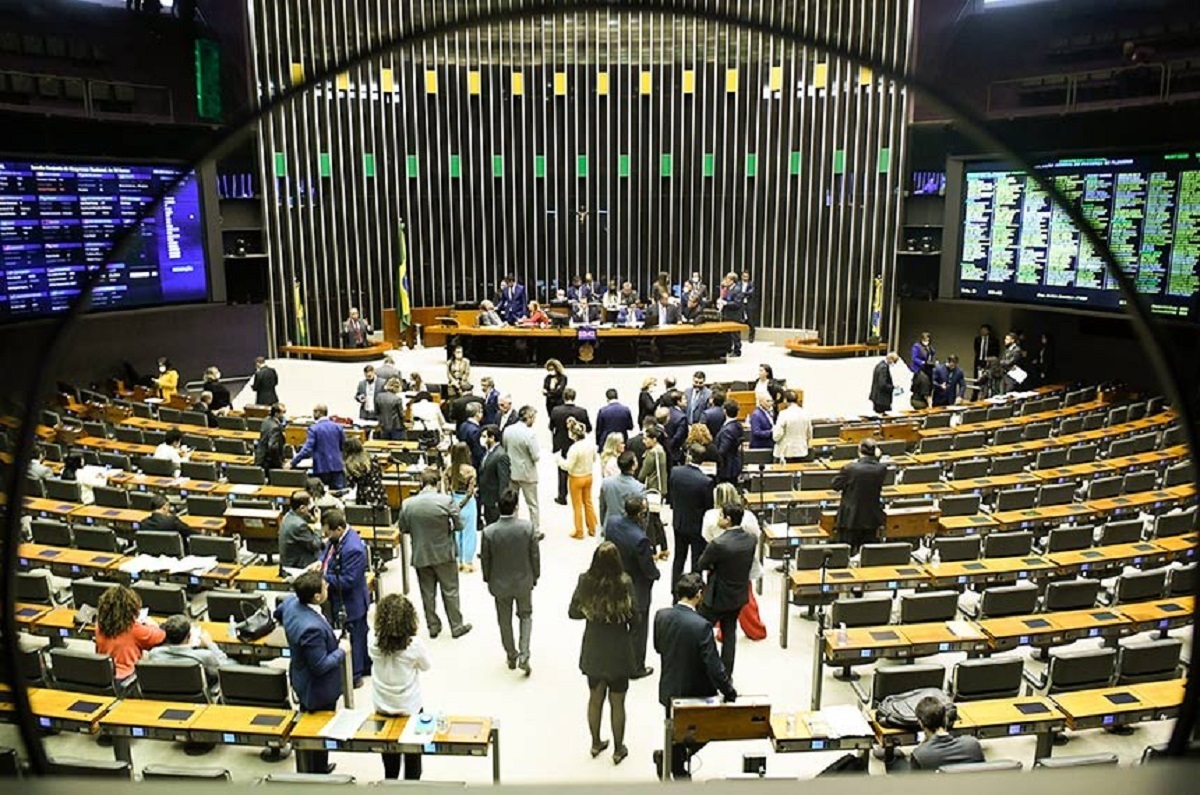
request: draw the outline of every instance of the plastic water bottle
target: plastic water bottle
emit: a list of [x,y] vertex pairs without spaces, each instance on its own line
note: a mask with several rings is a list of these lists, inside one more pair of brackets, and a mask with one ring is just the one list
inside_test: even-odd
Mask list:
[[231,614],[228,620],[228,637],[231,639],[236,639],[237,635],[236,621],[234,616]]
[[844,645],[848,643],[848,634],[846,624],[843,622],[838,624],[837,637],[837,641],[839,645]]
[[936,566],[940,565],[941,560],[940,557],[940,549],[935,548],[931,560],[932,565]]
[[424,452],[421,452],[419,455],[417,465],[422,469],[426,468],[427,464]]
[[437,734],[443,735],[449,730],[449,722],[447,717],[444,712],[439,711],[437,714],[436,727]]

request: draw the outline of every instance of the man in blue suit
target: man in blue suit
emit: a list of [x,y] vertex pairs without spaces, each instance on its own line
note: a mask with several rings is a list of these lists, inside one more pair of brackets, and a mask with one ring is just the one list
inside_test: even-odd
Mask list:
[[507,274],[502,284],[500,305],[502,309],[502,315],[508,323],[513,324],[518,320],[525,317],[528,313],[528,300],[526,288],[517,282],[514,274]]
[[459,424],[456,433],[457,438],[468,445],[471,454],[473,467],[478,471],[481,465],[486,451],[483,446],[480,439],[482,430],[481,423],[483,415],[483,406],[479,403],[470,403],[466,409],[466,419]]
[[674,391],[668,394],[672,401],[668,406],[668,418],[664,424],[664,428],[668,442],[667,451],[671,465],[679,465],[685,460],[685,449],[689,426],[688,417],[683,408],[684,402],[684,394],[678,391]]
[[706,384],[706,374],[702,371],[696,371],[693,376],[693,385],[687,389],[685,394],[686,406],[686,412],[689,425],[703,422],[705,409],[709,408],[712,398],[712,391]]
[[497,424],[500,412],[499,403],[501,395],[495,387],[493,378],[489,376],[483,376],[480,381],[484,407],[482,425],[490,425]]
[[708,429],[714,441],[725,421],[724,404],[726,397],[725,392],[718,390],[714,390],[711,399],[711,405],[703,411],[702,422]]
[[628,434],[634,427],[630,409],[618,401],[618,393],[616,389],[609,388],[606,393],[607,404],[599,409],[595,423],[597,446],[602,449],[610,433],[620,433],[624,440],[628,441]]
[[633,582],[636,610],[638,618],[633,627],[634,658],[639,670],[630,677],[637,680],[651,675],[654,669],[646,666],[645,661],[649,629],[649,612],[654,582],[661,577],[654,558],[654,547],[643,529],[649,507],[643,495],[631,494],[625,497],[623,513],[610,515],[605,525],[605,538],[616,546],[620,554],[625,571]]
[[736,401],[727,400],[724,405],[726,421],[714,439],[718,454],[717,483],[727,482],[736,484],[742,470],[742,441],[745,435],[745,428],[738,418],[739,406]]
[[327,543],[321,559],[321,568],[331,596],[330,603],[336,624],[346,631],[351,640],[353,681],[355,689],[361,685],[363,677],[370,674],[371,664],[368,654],[367,639],[367,610],[370,602],[367,584],[367,558],[365,545],[356,532],[348,528],[344,513],[336,508],[322,513],[322,523]]
[[691,570],[695,571],[706,544],[702,531],[703,516],[714,504],[714,483],[698,466],[704,458],[705,450],[702,445],[694,444],[688,448],[686,464],[673,467],[668,476],[667,500],[672,507],[675,554],[673,561],[672,588],[684,572],[685,558],[691,553]]
[[[293,583],[294,595],[283,599],[275,612],[275,618],[283,626],[290,651],[289,669],[291,685],[301,711],[308,712],[335,710],[342,695],[342,664],[349,651],[349,641],[340,641],[321,611],[321,606],[328,598],[326,582],[319,572],[312,570],[300,574]],[[297,771],[302,772],[327,773],[332,771],[326,751],[301,752],[297,751]]]
[[345,487],[342,448],[344,440],[344,433],[341,427],[328,418],[328,407],[324,404],[317,404],[313,409],[314,422],[309,427],[304,445],[284,467],[293,468],[301,461],[311,456],[313,464],[312,474],[332,489],[339,490]]

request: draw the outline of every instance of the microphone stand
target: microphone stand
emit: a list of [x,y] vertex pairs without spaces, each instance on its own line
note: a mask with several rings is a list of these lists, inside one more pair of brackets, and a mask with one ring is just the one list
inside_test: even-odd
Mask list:
[[[401,573],[402,579],[402,588],[405,595],[409,594],[409,575],[407,561],[407,550],[405,533],[399,532],[397,542],[399,547],[402,569]],[[399,511],[401,482],[401,464],[404,456],[398,451],[393,451],[390,455],[390,462],[395,468],[397,483],[397,511]],[[397,515],[397,527],[398,525],[398,513]]]
[[[765,466],[762,462],[758,464],[759,506],[761,512],[765,504],[764,499],[765,486],[764,481]],[[764,550],[766,545],[765,538],[765,534],[760,533],[760,537],[759,558],[760,568],[764,558]],[[756,590],[756,595],[761,596],[763,592],[763,582],[764,578],[760,577],[757,583]]]
[[819,710],[821,706],[823,681],[823,638],[826,612],[825,605],[825,593],[828,564],[832,555],[830,551],[824,550],[820,570],[820,578],[814,647],[813,676],[810,709],[814,711]]

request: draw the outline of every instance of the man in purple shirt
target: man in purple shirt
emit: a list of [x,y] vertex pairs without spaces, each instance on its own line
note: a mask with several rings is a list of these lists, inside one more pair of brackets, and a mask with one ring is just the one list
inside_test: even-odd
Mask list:
[[328,407],[323,404],[317,404],[313,409],[314,422],[309,427],[304,445],[287,464],[285,468],[294,468],[300,461],[312,456],[312,474],[332,489],[339,490],[345,487],[342,452],[344,433],[341,427],[328,418]]

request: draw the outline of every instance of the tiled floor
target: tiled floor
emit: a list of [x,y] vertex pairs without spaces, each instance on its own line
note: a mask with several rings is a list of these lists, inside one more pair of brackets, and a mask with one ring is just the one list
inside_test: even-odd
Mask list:
[[[528,680],[506,668],[491,600],[479,574],[463,575],[463,610],[475,631],[456,641],[446,633],[430,644],[434,669],[421,677],[426,709],[495,715],[501,722],[503,777],[508,783],[652,781],[651,751],[660,744],[663,712],[657,701],[657,675],[632,684],[627,700],[629,758],[615,769],[608,754],[591,760],[585,714],[588,689],[577,665],[582,624],[567,619],[567,605],[578,575],[587,567],[595,542],[570,540],[570,510],[554,504],[554,477],[548,433],[539,421],[544,443],[541,498],[546,536],[542,549],[543,575],[534,595],[533,674]],[[779,649],[779,576],[770,570],[759,605],[770,636],[759,643],[740,639],[735,680],[739,693],[767,695],[776,708],[806,708],[810,697],[814,626],[795,608],[790,613],[790,648]],[[759,361],[774,363],[777,374],[804,389],[809,410],[820,415],[863,412],[873,359],[815,362],[788,358],[780,348],[761,342],[746,346],[743,357],[728,364],[703,367],[710,379],[753,379]],[[280,395],[293,411],[323,400],[335,413],[352,414],[356,408],[352,398],[361,365],[280,361]],[[772,755],[765,741],[711,744],[696,759],[696,778],[711,779],[739,775],[743,753],[768,754],[769,776],[811,777],[840,756],[836,753]],[[291,771],[293,762],[265,764],[252,749],[222,746],[203,757],[187,757],[172,743],[141,740],[132,746],[136,769],[152,763],[227,767],[240,782],[274,771]],[[570,378],[593,417],[608,386],[619,388],[623,400],[632,401],[644,377],[675,374],[684,385],[695,367],[590,370],[572,368]],[[1055,754],[1116,751],[1124,764],[1136,761],[1145,745],[1166,740],[1170,724],[1146,724],[1127,737],[1087,731]],[[492,374],[501,390],[513,393],[515,403],[542,406],[540,372],[507,368],[476,368],[475,377]],[[425,779],[487,783],[491,765],[484,759],[426,759]],[[405,373],[417,368],[428,380],[442,380],[443,352],[436,349],[400,352],[397,364]],[[61,735],[47,739],[52,754],[110,759],[111,751],[82,736]],[[360,782],[382,778],[382,763],[373,755],[334,753],[339,772],[353,773]],[[1016,758],[1030,766],[1035,742],[1025,737],[985,742],[989,758]],[[825,674],[823,704],[855,703],[851,688]],[[399,566],[393,563],[382,583],[386,592],[401,589]],[[655,607],[669,605],[667,586],[662,582],[654,590]],[[13,727],[0,725],[0,745],[16,743]],[[943,664],[951,667],[962,655],[944,655]],[[872,760],[872,772],[883,773],[881,763]],[[359,697],[369,699],[368,688]]]

